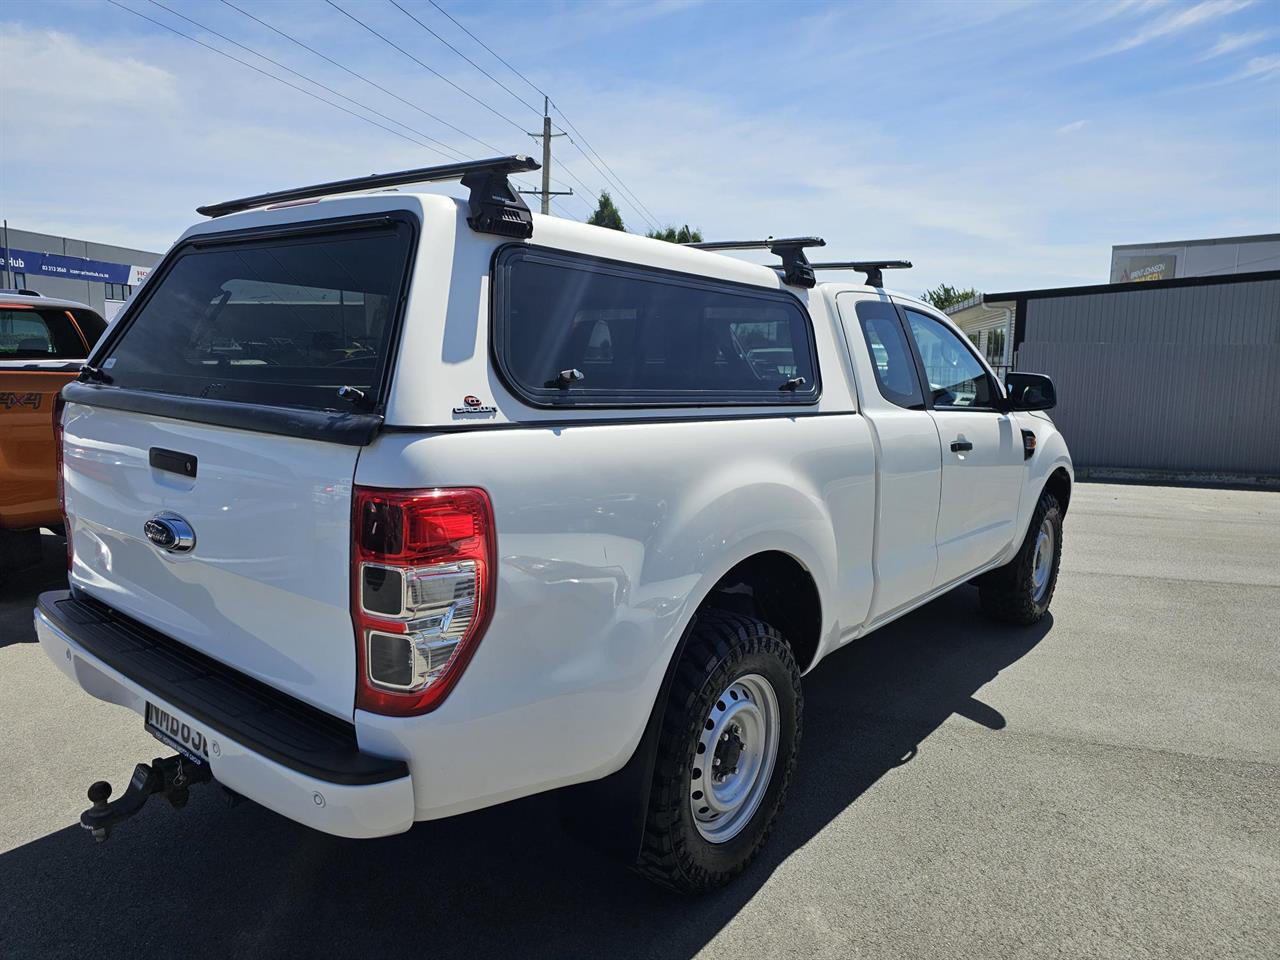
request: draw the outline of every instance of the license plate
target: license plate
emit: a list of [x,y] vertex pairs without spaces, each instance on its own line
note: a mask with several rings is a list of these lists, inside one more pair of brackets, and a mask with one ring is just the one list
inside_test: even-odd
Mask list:
[[209,740],[206,735],[186,722],[172,715],[162,708],[147,701],[145,719],[145,728],[153,736],[197,763],[208,763]]

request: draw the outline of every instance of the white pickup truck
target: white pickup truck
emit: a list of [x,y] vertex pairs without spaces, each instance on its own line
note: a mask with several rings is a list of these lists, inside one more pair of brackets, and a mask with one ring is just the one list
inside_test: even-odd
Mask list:
[[[561,787],[568,818],[655,880],[689,892],[720,884],[742,870],[763,844],[787,791],[801,738],[802,676],[829,654],[954,587],[976,582],[984,610],[1019,625],[1042,617],[1053,594],[1073,476],[1067,448],[1045,411],[1055,400],[1048,378],[1014,373],[1007,388],[941,312],[881,288],[880,264],[858,264],[870,283],[816,282],[805,239],[759,243],[783,257],[778,267],[529,213],[505,178],[537,166],[526,158],[504,158],[300,188],[200,209],[214,218],[188,229],[100,342],[79,380],[64,388],[62,469],[71,589],[40,596],[35,625],[47,656],[90,695],[133,709],[177,755],[140,766],[121,797],[99,781],[81,823],[100,839],[156,793],[180,805],[190,785],[207,779],[312,828],[352,838],[397,834],[414,824]],[[471,199],[388,188],[460,178]]]

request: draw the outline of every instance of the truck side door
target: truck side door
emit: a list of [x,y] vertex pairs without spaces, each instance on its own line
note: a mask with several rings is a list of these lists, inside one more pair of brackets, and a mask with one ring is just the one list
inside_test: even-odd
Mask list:
[[934,584],[937,562],[936,533],[941,487],[941,454],[938,430],[928,410],[905,327],[892,302],[884,295],[843,291],[836,298],[856,381],[860,410],[868,422],[877,449],[876,524],[874,556],[875,585],[868,622],[873,621],[927,594]]
[[1015,526],[1025,470],[1022,437],[1011,417],[999,409],[1000,389],[964,338],[941,320],[911,306],[902,305],[926,389],[926,398],[941,441],[942,491],[937,527],[938,562],[934,585],[938,587],[965,577],[999,555],[1016,535]]

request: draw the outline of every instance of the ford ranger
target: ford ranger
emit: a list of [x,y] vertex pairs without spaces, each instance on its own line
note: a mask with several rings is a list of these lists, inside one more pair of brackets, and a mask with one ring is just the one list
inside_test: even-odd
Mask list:
[[54,430],[55,399],[63,386],[77,376],[84,360],[106,326],[100,315],[84,304],[48,298],[27,290],[0,290],[0,584],[8,573],[39,558],[40,527],[57,527],[62,521],[58,498]]
[[[86,693],[131,709],[176,755],[140,765],[122,796],[96,782],[81,823],[100,839],[157,793],[180,805],[191,785],[209,780],[318,831],[369,838],[546,790],[579,799],[572,819],[652,879],[682,891],[707,890],[740,872],[763,845],[788,790],[802,733],[803,676],[828,655],[956,586],[977,582],[982,609],[999,620],[1026,625],[1044,616],[1053,596],[1073,478],[1068,449],[1045,411],[1055,403],[1049,378],[1018,372],[1003,383],[943,313],[883,288],[882,272],[896,263],[811,264],[816,237],[706,246],[767,249],[782,258],[776,266],[530,213],[506,179],[537,164],[517,156],[354,179],[215,204],[178,241],[62,394],[63,483],[71,589],[41,595],[34,619],[45,652]],[[464,201],[412,186],[448,178],[471,190]],[[815,272],[860,269],[868,282],[817,282]]]

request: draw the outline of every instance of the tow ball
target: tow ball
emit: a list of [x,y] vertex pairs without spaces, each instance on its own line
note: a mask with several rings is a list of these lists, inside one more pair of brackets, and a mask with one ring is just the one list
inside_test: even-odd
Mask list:
[[80,825],[90,832],[97,843],[105,841],[116,824],[138,813],[153,794],[160,794],[175,808],[182,808],[188,802],[190,785],[211,781],[212,777],[208,765],[195,763],[180,754],[165,758],[155,758],[151,764],[140,763],[136,765],[128,787],[120,797],[111,802],[112,785],[104,781],[95,782],[88,788],[87,795],[93,806],[80,815]]

